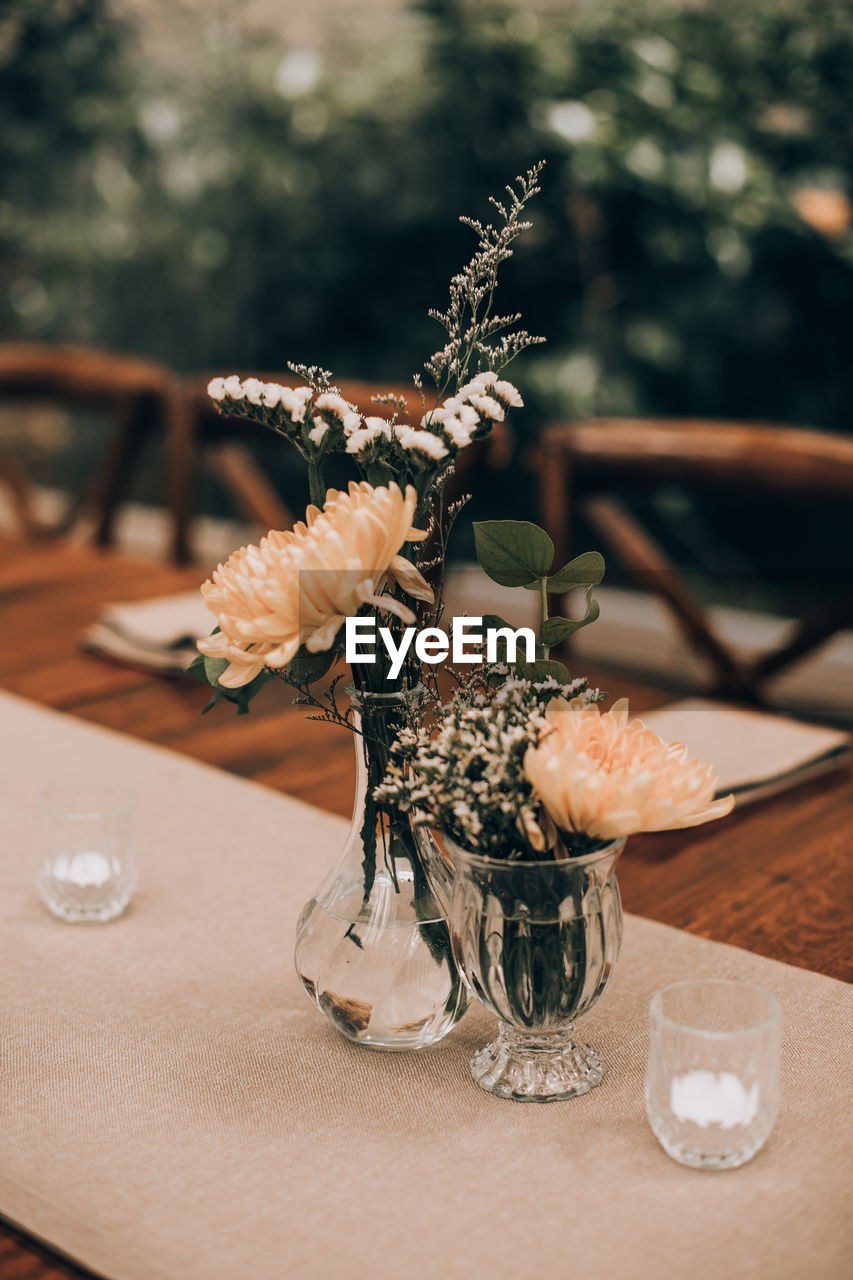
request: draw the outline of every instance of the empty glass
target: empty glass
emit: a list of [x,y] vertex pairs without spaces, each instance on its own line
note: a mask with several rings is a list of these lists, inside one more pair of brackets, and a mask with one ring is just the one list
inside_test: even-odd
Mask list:
[[86,784],[54,786],[42,792],[38,798],[37,885],[43,901],[53,914],[67,922],[106,922],[120,915],[130,901],[137,883],[138,871],[133,839],[134,795],[125,788]]
[[721,980],[698,980],[673,984],[654,995],[650,1007],[650,1044],[646,1080],[646,1109],[650,1125],[665,1151],[677,1161],[694,1168],[723,1169],[740,1166],[757,1154],[772,1130],[778,1109],[781,1008],[774,997],[747,984]]

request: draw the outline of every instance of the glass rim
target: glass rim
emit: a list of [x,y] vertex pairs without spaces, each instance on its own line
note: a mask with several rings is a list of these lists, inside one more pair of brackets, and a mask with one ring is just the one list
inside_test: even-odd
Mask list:
[[373,700],[378,705],[394,702],[403,702],[417,698],[422,698],[428,694],[426,686],[420,682],[413,686],[402,687],[397,689],[377,690],[360,688],[351,681],[347,681],[344,685],[344,690],[353,704],[362,703],[367,700]]
[[586,853],[559,859],[553,858],[532,860],[496,858],[487,855],[473,853],[460,846],[453,838],[442,831],[441,835],[452,860],[458,855],[463,862],[480,869],[494,871],[528,869],[557,869],[587,865],[621,852],[627,840],[625,836],[614,837],[599,849]]
[[37,795],[38,810],[49,817],[67,820],[91,820],[132,813],[137,797],[134,789],[122,783],[88,783],[80,787],[83,798],[78,802],[74,802],[73,795],[78,785],[75,781],[52,783],[40,789]]
[[[733,979],[707,978],[681,980],[663,987],[652,996],[649,1006],[649,1021],[664,1023],[676,1030],[711,1039],[727,1039],[746,1034],[755,1035],[781,1023],[782,1008],[778,1000],[770,993],[754,984]],[[662,1005],[664,997],[671,992],[688,987],[695,987],[700,985],[733,988],[754,993],[766,999],[769,1013],[760,1020],[747,1026],[725,1030],[715,1030],[696,1027],[684,1021],[673,1018],[663,1012]]]

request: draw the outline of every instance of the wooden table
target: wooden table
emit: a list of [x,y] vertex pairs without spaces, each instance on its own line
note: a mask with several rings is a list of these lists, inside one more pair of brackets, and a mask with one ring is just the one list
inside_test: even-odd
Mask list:
[[[175,750],[287,792],[330,811],[349,816],[355,777],[350,736],[331,726],[306,720],[303,708],[291,706],[287,688],[268,685],[249,716],[239,717],[222,703],[202,719],[200,713],[208,695],[201,685],[133,669],[81,651],[79,636],[105,603],[142,599],[194,586],[204,574],[85,547],[0,540],[0,688],[81,718]],[[853,826],[853,776],[846,768],[698,829],[631,838],[620,863],[619,881],[626,910],[720,941],[850,981],[853,977],[853,951],[849,943],[851,897],[849,859]],[[87,1274],[9,1228],[0,1225],[0,1274],[7,1280],[54,1280]],[[642,712],[672,697],[608,672],[585,672],[596,682],[630,698],[633,711]]]

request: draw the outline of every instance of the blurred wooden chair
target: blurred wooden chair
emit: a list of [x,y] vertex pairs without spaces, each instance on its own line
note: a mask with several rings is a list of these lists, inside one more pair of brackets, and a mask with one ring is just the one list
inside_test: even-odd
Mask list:
[[[233,499],[244,518],[264,529],[289,529],[295,518],[252,454],[250,442],[270,439],[269,429],[241,418],[219,415],[206,391],[211,375],[185,378],[183,385],[183,401],[179,412],[172,414],[171,485],[175,558],[180,562],[191,558],[190,533],[195,478],[204,462],[208,462]],[[513,452],[508,426],[501,423],[489,438],[460,453],[448,493],[455,497],[463,488],[476,484],[479,469],[505,466]],[[411,385],[339,380],[336,384],[341,395],[364,416],[392,417],[393,406],[375,403],[374,396],[389,394],[406,399],[413,422],[420,419],[420,393]],[[254,373],[262,381],[281,381],[282,374]]]
[[171,416],[180,407],[179,385],[172,372],[151,361],[82,347],[0,343],[0,401],[92,406],[106,413],[115,424],[106,454],[86,489],[70,500],[64,513],[50,524],[38,518],[34,509],[32,484],[24,468],[7,448],[0,451],[0,482],[9,490],[13,509],[22,532],[31,537],[58,536],[69,532],[84,513],[94,518],[92,536],[95,543],[106,547],[113,542],[116,511],[127,493],[137,462],[150,436],[165,429],[170,440],[176,435],[167,428]]
[[848,587],[833,605],[804,617],[781,646],[747,662],[721,639],[705,609],[683,583],[671,561],[656,540],[620,500],[619,494],[674,483],[701,491],[717,491],[738,502],[758,493],[777,495],[781,500],[806,499],[842,504],[853,514],[853,439],[811,430],[770,425],[698,420],[596,419],[552,424],[545,429],[534,454],[542,519],[562,560],[569,557],[572,519],[578,509],[642,587],[665,601],[690,646],[709,661],[715,675],[717,693],[757,704],[763,703],[765,682],[845,628],[853,626],[853,595]]

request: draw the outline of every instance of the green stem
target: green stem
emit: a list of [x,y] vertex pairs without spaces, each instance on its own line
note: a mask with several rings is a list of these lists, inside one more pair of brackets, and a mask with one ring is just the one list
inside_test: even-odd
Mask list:
[[309,456],[308,461],[309,494],[311,504],[322,510],[325,500],[326,493],[320,465],[316,459]]
[[[539,588],[541,608],[540,635],[541,637],[541,627],[549,618],[547,594],[547,577],[543,577],[539,579]],[[550,647],[543,646],[545,651],[544,655],[547,660],[550,654]]]

